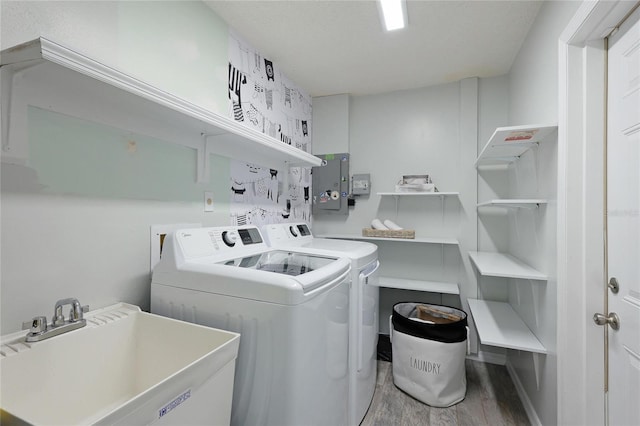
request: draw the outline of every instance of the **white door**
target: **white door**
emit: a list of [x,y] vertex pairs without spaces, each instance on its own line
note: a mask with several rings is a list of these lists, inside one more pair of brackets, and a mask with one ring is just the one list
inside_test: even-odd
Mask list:
[[608,423],[613,426],[640,425],[640,19],[640,7],[631,15],[609,39],[608,72],[607,169],[607,266],[609,283],[614,277],[619,285],[618,293],[610,288],[608,292],[608,312],[610,318],[615,312],[619,319],[619,330],[607,326],[608,340]]

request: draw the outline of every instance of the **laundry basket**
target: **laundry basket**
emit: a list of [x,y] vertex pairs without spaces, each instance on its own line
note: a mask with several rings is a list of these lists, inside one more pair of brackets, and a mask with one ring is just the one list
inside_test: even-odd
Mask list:
[[463,400],[466,393],[466,381],[465,358],[469,351],[467,317],[464,311],[452,307],[408,302],[394,304],[390,322],[390,334],[393,358],[392,365],[394,384],[408,394],[430,406],[439,407],[449,407]]

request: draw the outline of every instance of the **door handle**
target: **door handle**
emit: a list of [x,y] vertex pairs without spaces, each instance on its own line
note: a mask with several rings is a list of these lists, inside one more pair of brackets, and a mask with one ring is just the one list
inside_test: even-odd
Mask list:
[[619,317],[616,313],[612,312],[607,316],[599,313],[595,313],[593,317],[594,322],[598,325],[603,326],[608,324],[613,330],[618,330],[620,326],[620,321]]

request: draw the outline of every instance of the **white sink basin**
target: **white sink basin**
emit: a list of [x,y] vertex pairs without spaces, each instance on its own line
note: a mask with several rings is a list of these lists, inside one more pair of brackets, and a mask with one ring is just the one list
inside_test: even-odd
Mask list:
[[1,425],[32,423],[52,425],[105,424],[229,424],[234,372],[239,343],[239,334],[196,325],[142,312],[136,306],[119,304],[84,314],[88,324],[80,329],[34,343],[24,343],[25,331],[3,337],[0,348],[0,406],[2,410]]

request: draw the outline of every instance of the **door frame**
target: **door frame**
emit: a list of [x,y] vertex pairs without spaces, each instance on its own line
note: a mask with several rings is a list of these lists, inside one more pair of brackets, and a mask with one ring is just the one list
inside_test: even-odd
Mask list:
[[615,1],[600,0],[583,2],[561,35],[559,41],[559,55],[558,204],[557,227],[558,231],[557,262],[558,267],[557,340],[557,424],[603,425],[607,423],[604,390],[604,328],[593,325],[591,317],[596,312],[606,312],[606,281],[604,263],[605,221],[604,187],[605,178],[604,157],[606,124],[606,55],[604,39],[635,5],[636,1]]

